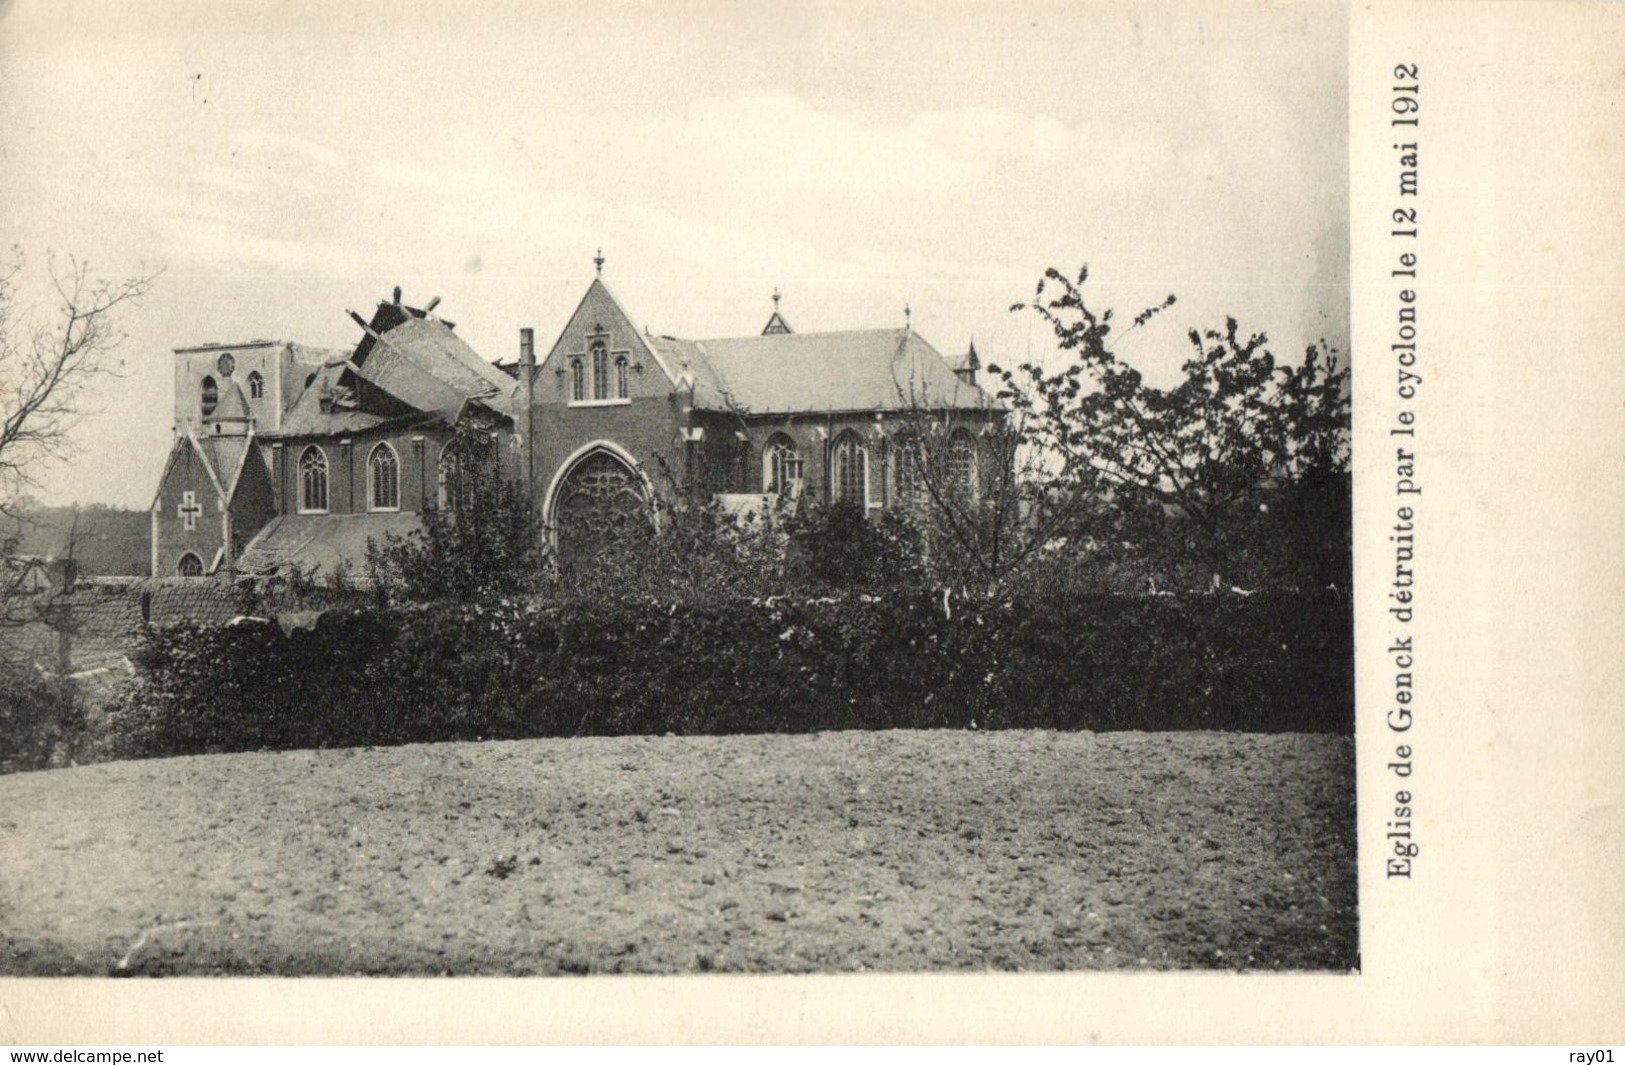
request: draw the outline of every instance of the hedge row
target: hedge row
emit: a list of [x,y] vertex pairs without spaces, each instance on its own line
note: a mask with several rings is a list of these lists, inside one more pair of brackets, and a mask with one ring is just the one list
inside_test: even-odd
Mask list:
[[144,755],[538,736],[784,732],[901,728],[1197,729],[1349,732],[1353,721],[1352,624],[1346,598],[1295,595],[1074,598],[1051,602],[948,602],[923,594],[813,601],[698,605],[532,602],[325,613],[314,628],[287,632],[271,623],[154,632],[139,657],[142,677],[109,716],[115,754]]

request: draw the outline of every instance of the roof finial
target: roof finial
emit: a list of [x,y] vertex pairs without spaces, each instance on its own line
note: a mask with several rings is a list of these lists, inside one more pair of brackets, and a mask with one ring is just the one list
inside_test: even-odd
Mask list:
[[775,312],[778,311],[782,294],[779,288],[776,285],[771,296],[774,304]]
[[601,278],[602,274],[602,270],[605,262],[601,247],[600,246],[594,259],[597,276]]
[[909,328],[911,323],[911,306],[905,301],[904,314],[905,312],[905,328]]

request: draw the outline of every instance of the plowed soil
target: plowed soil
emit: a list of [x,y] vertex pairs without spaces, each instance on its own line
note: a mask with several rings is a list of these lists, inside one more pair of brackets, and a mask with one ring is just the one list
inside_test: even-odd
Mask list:
[[510,974],[1239,968],[1347,970],[1357,965],[1353,742],[1336,736],[1196,733],[860,732],[801,736],[581,739],[208,756],[101,765],[0,778],[0,972],[12,974]]

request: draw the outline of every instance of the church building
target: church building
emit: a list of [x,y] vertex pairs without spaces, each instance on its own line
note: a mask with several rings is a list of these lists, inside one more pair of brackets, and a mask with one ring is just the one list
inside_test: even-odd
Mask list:
[[459,427],[473,425],[498,436],[510,434],[515,421],[516,381],[473,351],[433,309],[406,306],[399,290],[367,320],[351,312],[363,334],[353,352],[329,351],[285,343],[218,344],[177,350],[176,438],[152,508],[152,571],[155,577],[301,573],[321,579],[362,576],[368,540],[415,530],[422,511],[441,505],[447,470],[458,465],[453,440]]
[[568,561],[624,527],[653,526],[659,503],[677,491],[741,508],[849,501],[871,515],[918,502],[919,484],[910,474],[905,426],[924,415],[947,432],[949,467],[971,492],[981,480],[981,438],[1005,413],[976,380],[981,363],[975,349],[951,361],[906,324],[898,328],[818,333],[796,333],[777,305],[759,336],[685,340],[641,328],[604,283],[602,255],[581,301],[550,348],[538,359],[531,329],[521,329],[519,360],[500,367],[475,353],[433,309],[404,305],[399,288],[368,320],[351,312],[363,335],[349,354],[272,341],[176,349],[176,438],[152,509],[153,575],[287,575],[295,571],[322,580],[363,578],[367,541],[418,528],[421,512],[445,506],[465,457],[457,452],[471,430],[499,446],[482,450],[505,474],[528,484],[559,558]]
[[977,481],[978,438],[1004,411],[976,382],[977,356],[950,362],[910,327],[797,334],[776,306],[761,335],[693,341],[641,330],[604,282],[600,255],[595,275],[578,307],[535,371],[532,406],[535,420],[534,488],[562,559],[632,513],[644,513],[664,481],[687,485],[706,494],[853,502],[871,514],[910,502],[911,488],[895,432],[911,418],[925,413],[949,427],[967,485]]
[[150,512],[151,576],[202,576],[227,571],[248,540],[276,515],[269,474],[263,463],[263,434],[274,432],[325,361],[343,355],[288,342],[256,340],[240,344],[208,344],[175,350],[173,442]]

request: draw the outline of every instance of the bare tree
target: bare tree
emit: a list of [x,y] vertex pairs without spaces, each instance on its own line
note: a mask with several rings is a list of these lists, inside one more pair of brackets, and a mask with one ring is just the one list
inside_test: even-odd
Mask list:
[[114,281],[97,277],[87,264],[71,258],[65,270],[47,260],[55,307],[45,320],[37,319],[21,301],[19,282],[26,262],[19,248],[0,263],[0,520],[0,626],[8,637],[0,643],[0,772],[45,766],[54,759],[69,757],[83,732],[82,704],[75,692],[61,632],[71,632],[71,622],[55,613],[52,602],[65,581],[39,585],[43,572],[36,561],[16,558],[26,493],[41,486],[43,465],[69,457],[76,448],[70,432],[98,378],[119,372],[111,356],[124,337],[113,321],[121,306],[138,302],[151,289],[156,273]]
[[26,261],[21,249],[14,249],[9,259],[0,264],[0,514],[14,518],[21,493],[40,487],[42,468],[72,456],[78,446],[69,433],[84,410],[90,389],[99,380],[122,372],[112,355],[126,338],[116,322],[120,309],[137,304],[150,290],[161,270],[119,279],[105,278],[94,273],[88,263],[70,257],[65,268],[48,259],[48,270],[55,306],[45,320],[35,319],[21,303],[18,283]]

